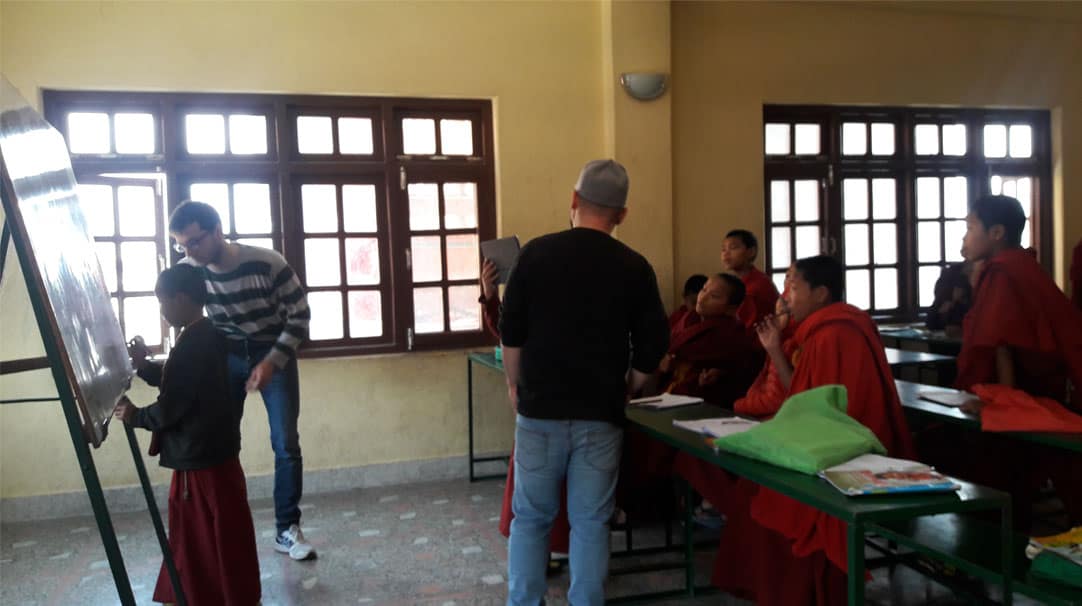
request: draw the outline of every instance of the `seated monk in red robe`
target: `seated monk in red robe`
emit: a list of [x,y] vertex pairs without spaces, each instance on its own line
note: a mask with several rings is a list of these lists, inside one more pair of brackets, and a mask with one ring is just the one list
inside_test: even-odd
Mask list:
[[750,231],[739,229],[728,232],[723,242],[721,252],[721,260],[725,269],[739,276],[745,285],[746,297],[738,312],[739,319],[750,329],[771,313],[779,296],[777,289],[768,276],[753,265],[758,251],[757,239]]
[[[1001,384],[1066,404],[1071,398],[1069,384],[1082,385],[1082,316],[1031,255],[1019,246],[1026,219],[1019,201],[1005,196],[984,196],[972,204],[961,252],[966,259],[980,266],[975,281],[973,304],[963,324],[963,343],[958,362],[957,388],[969,390],[976,384]],[[1031,503],[1046,480],[1051,479],[1075,526],[1082,522],[1082,457],[1060,450],[1019,441],[1008,436],[943,430],[936,439],[921,438],[922,453],[933,463],[958,476],[1012,492],[1017,529],[1029,528]],[[970,450],[970,456],[957,457],[960,448]],[[1073,406],[1081,405],[1076,390]],[[979,403],[967,408],[978,412]]]
[[[786,376],[783,381],[771,357],[769,351],[763,366],[755,380],[744,396],[734,401],[734,412],[741,415],[762,418],[770,418],[779,410],[787,395],[791,376]],[[792,321],[786,300],[788,290],[775,303],[775,311],[772,321],[781,329],[781,350],[791,368],[792,356],[795,349],[795,343],[792,339],[796,331],[797,323]],[[786,285],[790,281],[794,267],[790,267],[786,275]]]
[[695,312],[695,308],[698,295],[707,281],[707,276],[700,274],[694,274],[687,279],[684,285],[682,298],[683,304],[673,312],[669,317],[669,324],[670,330],[673,330],[691,316],[696,316]]
[[[714,583],[729,593],[764,604],[832,604],[846,601],[846,525],[833,517],[743,479],[736,479],[724,488],[719,507],[729,519],[721,539],[713,577]],[[826,255],[798,260],[788,290],[788,303],[793,320],[801,322],[793,338],[795,346],[788,396],[827,384],[844,384],[848,393],[848,414],[872,430],[893,457],[913,457],[910,435],[875,323],[865,312],[843,302],[844,272],[838,261]],[[768,320],[757,330],[766,350],[780,349],[781,330],[775,321]],[[783,377],[788,369],[783,358],[775,360]]]
[[698,396],[709,402],[730,408],[734,400],[746,392],[762,362],[762,353],[755,345],[736,314],[745,297],[744,283],[732,274],[719,274],[709,278],[697,296],[694,316],[690,316],[672,330],[668,354],[663,359],[660,366],[662,391],[677,394]]

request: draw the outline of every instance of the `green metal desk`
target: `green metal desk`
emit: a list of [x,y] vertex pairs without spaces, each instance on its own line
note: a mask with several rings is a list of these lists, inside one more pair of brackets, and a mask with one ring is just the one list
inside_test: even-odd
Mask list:
[[935,331],[927,329],[920,325],[913,325],[883,325],[879,327],[881,337],[886,345],[903,349],[908,345],[926,347],[930,352],[944,355],[957,356],[961,350],[961,338],[947,336],[944,331]]
[[467,400],[469,449],[468,454],[469,476],[470,482],[487,479],[505,478],[505,473],[489,474],[480,476],[475,474],[475,463],[498,461],[508,461],[510,455],[499,455],[479,457],[475,455],[473,400],[473,371],[474,363],[502,374],[503,370],[502,363],[496,359],[494,354],[490,352],[485,353],[474,352],[467,355],[467,375],[468,389]]
[[884,530],[878,525],[939,514],[984,511],[998,511],[1000,516],[1001,582],[1007,604],[1011,601],[1012,551],[1011,505],[1009,495],[995,490],[960,481],[961,488],[957,493],[925,495],[881,496],[855,498],[847,497],[816,477],[788,470],[733,454],[716,451],[698,434],[673,426],[673,420],[717,417],[733,414],[721,408],[708,403],[664,411],[653,411],[630,407],[627,414],[630,425],[667,444],[772,490],[779,492],[846,522],[848,526],[848,604],[864,604],[864,548],[866,535]]
[[[980,419],[978,415],[964,412],[958,408],[944,405],[920,399],[920,391],[958,391],[952,389],[900,380],[895,380],[902,406],[908,414],[939,421],[955,424],[977,432],[981,431]],[[1054,447],[1082,454],[1082,433],[1020,432],[1007,432],[1003,435],[1009,435],[1018,439]]]

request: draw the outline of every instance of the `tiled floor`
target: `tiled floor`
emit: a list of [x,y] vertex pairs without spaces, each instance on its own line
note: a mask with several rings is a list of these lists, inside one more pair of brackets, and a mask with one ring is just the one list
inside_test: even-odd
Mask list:
[[[294,562],[272,550],[273,514],[270,501],[253,501],[263,582],[263,605],[418,604],[442,606],[503,604],[506,592],[506,542],[496,529],[503,483],[492,481],[470,484],[464,480],[361,490],[308,496],[303,504],[305,533],[320,552],[317,561]],[[92,516],[51,521],[0,525],[0,605],[109,605],[119,603]],[[149,604],[161,558],[148,514],[144,512],[114,515],[114,522],[138,604]],[[965,603],[913,573],[899,571],[890,579],[880,572],[868,588],[869,602],[879,604]],[[683,573],[678,571],[612,577],[608,590],[611,596],[680,587]],[[690,600],[676,600],[661,603],[694,606],[702,604],[743,604],[747,603],[717,594]],[[548,604],[566,604],[567,574],[551,579]],[[635,532],[637,547],[660,539],[660,532]],[[712,554],[704,553],[699,570],[705,576]],[[613,568],[633,563],[628,559],[614,560]],[[614,535],[614,545],[622,545],[622,535]]]

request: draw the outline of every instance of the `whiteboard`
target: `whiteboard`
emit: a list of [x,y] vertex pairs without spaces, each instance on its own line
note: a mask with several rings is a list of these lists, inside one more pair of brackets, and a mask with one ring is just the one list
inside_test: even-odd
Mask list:
[[120,324],[115,314],[80,203],[65,141],[25,100],[5,77],[0,82],[0,160],[3,166],[4,209],[20,259],[29,254],[33,263],[27,282],[45,304],[45,312],[50,326],[43,338],[58,343],[63,365],[73,389],[87,439],[96,447],[105,439],[109,419],[117,401],[129,388],[133,374]]

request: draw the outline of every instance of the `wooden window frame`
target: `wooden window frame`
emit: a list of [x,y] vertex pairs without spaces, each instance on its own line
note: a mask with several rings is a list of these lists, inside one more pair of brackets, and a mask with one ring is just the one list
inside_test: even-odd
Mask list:
[[[1031,224],[1032,243],[1043,266],[1050,271],[1052,266],[1052,200],[1050,111],[1045,110],[913,107],[770,105],[764,105],[762,124],[820,122],[823,144],[819,155],[764,155],[764,263],[770,272],[782,271],[772,268],[771,226],[781,226],[770,221],[770,180],[820,178],[825,196],[820,202],[821,250],[844,262],[844,221],[842,211],[842,182],[844,178],[871,178],[888,176],[897,180],[896,192],[899,284],[897,310],[872,310],[873,316],[882,321],[915,321],[927,310],[919,305],[918,267],[931,264],[917,262],[916,222],[916,178],[920,176],[966,176],[969,202],[989,192],[991,175],[1032,177],[1034,185]],[[890,156],[872,156],[869,126],[866,156],[842,156],[841,133],[844,122],[890,122],[895,124],[895,153]],[[1030,124],[1032,135],[1032,155],[1026,158],[985,158],[984,153],[984,124]],[[960,123],[966,126],[967,150],[965,156],[947,156],[942,154],[942,127],[939,155],[916,156],[914,130],[916,124],[948,124]],[[950,219],[940,216],[942,238],[944,223]],[[870,297],[875,298],[873,277]]]
[[[67,113],[74,111],[104,112],[135,111],[153,114],[156,138],[154,154],[76,154],[71,159],[77,177],[116,173],[158,173],[166,177],[165,208],[161,210],[162,222],[186,197],[188,185],[194,181],[270,183],[271,190],[271,218],[276,246],[304,282],[304,251],[299,192],[301,182],[361,182],[368,178],[383,185],[376,198],[387,220],[378,230],[382,290],[386,284],[383,305],[385,334],[379,338],[348,339],[347,285],[343,282],[343,327],[347,338],[330,341],[307,341],[298,353],[302,357],[330,357],[474,347],[494,343],[482,324],[475,330],[409,336],[413,327],[412,282],[405,263],[409,244],[408,201],[400,184],[406,175],[426,175],[443,183],[465,174],[477,183],[478,238],[480,242],[496,236],[495,161],[492,104],[488,99],[440,99],[338,96],[47,90],[42,93],[45,117],[67,138]],[[224,115],[227,153],[229,149],[228,114],[235,113],[267,115],[268,149],[264,155],[188,154],[184,137],[184,115],[194,112]],[[469,116],[473,121],[474,148],[472,156],[404,155],[399,121],[403,116],[435,118],[439,153],[439,119]],[[319,115],[332,117],[333,153],[324,155],[298,154],[295,118],[299,115]],[[373,155],[339,154],[337,121],[338,117],[368,117],[372,118]],[[180,259],[163,236],[159,246],[173,264]]]

